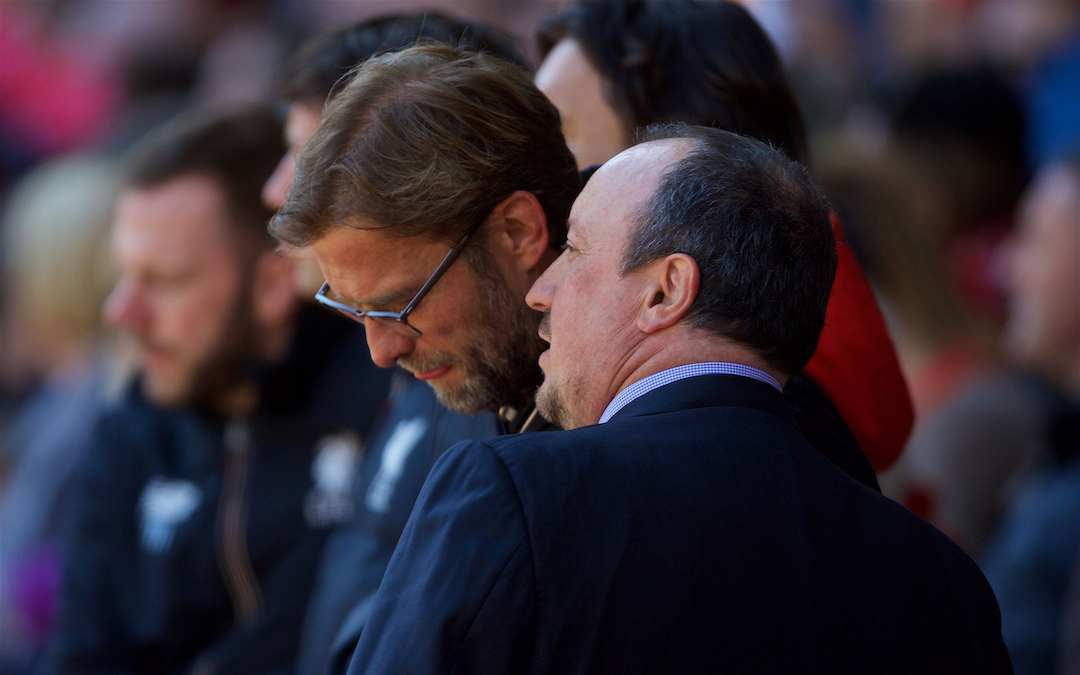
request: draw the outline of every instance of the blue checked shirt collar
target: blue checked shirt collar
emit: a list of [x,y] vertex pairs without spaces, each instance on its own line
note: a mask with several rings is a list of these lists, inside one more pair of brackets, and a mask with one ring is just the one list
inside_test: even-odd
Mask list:
[[600,424],[606,423],[620,410],[634,400],[658,388],[676,381],[696,376],[718,374],[748,377],[767,384],[782,392],[782,387],[776,379],[762,370],[746,365],[727,362],[703,362],[684,365],[668,369],[639,380],[623,390],[609,403],[599,421]]

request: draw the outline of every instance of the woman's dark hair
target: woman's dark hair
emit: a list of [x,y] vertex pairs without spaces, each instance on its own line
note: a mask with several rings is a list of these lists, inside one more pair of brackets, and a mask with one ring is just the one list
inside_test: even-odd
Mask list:
[[744,7],[729,1],[665,0],[580,0],[542,21],[538,34],[541,55],[546,55],[562,38],[576,39],[610,86],[611,103],[634,129],[654,123],[681,122],[718,128],[755,138],[781,149],[790,157],[805,164],[809,158],[803,117],[773,44]]
[[342,77],[359,64],[381,52],[399,50],[422,41],[445,43],[465,50],[487,52],[525,67],[525,62],[511,40],[494,29],[480,22],[464,22],[436,12],[390,15],[360,22],[349,27],[320,35],[305,43],[285,65],[275,86],[277,96],[284,101],[295,103],[314,101],[322,103]]

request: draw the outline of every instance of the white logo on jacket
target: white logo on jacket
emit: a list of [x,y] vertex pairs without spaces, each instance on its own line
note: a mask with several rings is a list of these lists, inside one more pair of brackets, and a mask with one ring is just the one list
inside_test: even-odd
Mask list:
[[325,436],[316,445],[316,454],[310,472],[315,485],[305,498],[304,511],[307,523],[316,529],[345,522],[354,512],[352,493],[362,453],[362,445],[360,437],[350,431],[337,434]]
[[201,490],[193,483],[185,480],[170,480],[163,477],[155,477],[144,488],[139,500],[138,509],[140,520],[142,546],[153,554],[161,554],[171,546],[176,527],[188,519],[202,500]]
[[387,512],[397,482],[403,471],[406,460],[428,427],[423,417],[399,422],[384,448],[379,469],[368,489],[365,502],[368,508],[377,513]]

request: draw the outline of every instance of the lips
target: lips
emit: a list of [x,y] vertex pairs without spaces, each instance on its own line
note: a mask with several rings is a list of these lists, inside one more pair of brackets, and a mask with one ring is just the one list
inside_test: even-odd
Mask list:
[[443,375],[452,367],[450,363],[441,367],[432,370],[420,372],[414,372],[415,377],[420,380],[429,380],[434,379]]

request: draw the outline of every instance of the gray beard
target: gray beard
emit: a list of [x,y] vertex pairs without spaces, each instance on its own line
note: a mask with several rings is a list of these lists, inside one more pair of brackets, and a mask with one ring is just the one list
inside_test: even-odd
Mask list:
[[547,345],[536,335],[541,315],[527,306],[523,296],[513,293],[498,269],[483,252],[466,250],[466,258],[479,287],[479,307],[473,321],[471,338],[459,359],[443,354],[432,354],[423,360],[406,357],[398,361],[417,373],[444,363],[455,363],[464,373],[463,383],[454,389],[447,389],[432,385],[439,402],[450,410],[469,415],[485,411],[497,411],[504,404],[519,405],[523,396],[531,395],[543,378],[537,360]]

